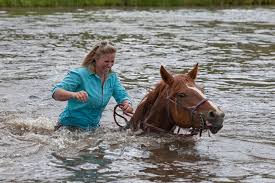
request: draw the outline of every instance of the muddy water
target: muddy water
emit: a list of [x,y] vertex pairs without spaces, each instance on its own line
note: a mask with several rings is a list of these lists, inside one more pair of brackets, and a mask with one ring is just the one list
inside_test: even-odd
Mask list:
[[[275,9],[254,8],[256,9],[229,9],[219,10],[197,9],[135,9],[49,10],[41,9],[0,11],[0,181],[5,182],[146,182],[275,182],[275,176],[275,64]],[[159,69],[161,64],[173,73],[179,73],[191,68],[197,61],[200,65],[199,83],[205,85],[206,96],[222,107],[226,114],[224,128],[216,135],[197,137],[184,139],[166,136],[136,136],[128,131],[119,131],[113,122],[112,111],[115,104],[112,100],[104,113],[101,123],[101,128],[92,133],[73,133],[65,130],[54,133],[53,126],[66,103],[52,101],[50,91],[53,85],[62,79],[68,70],[77,67],[96,41],[108,39],[114,42],[119,50],[114,70],[118,72],[124,85],[133,99],[135,107],[149,89],[160,80]]]

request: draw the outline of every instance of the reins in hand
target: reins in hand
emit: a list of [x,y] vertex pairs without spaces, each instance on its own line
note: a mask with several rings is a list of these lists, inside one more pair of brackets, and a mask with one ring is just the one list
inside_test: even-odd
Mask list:
[[[123,129],[128,129],[130,127],[130,123],[128,119],[124,116],[120,114],[117,112],[117,108],[121,106],[121,104],[117,104],[114,108],[113,113],[114,120],[117,126],[118,126]],[[122,126],[124,125],[119,124],[118,120],[117,119],[118,116],[123,119],[124,119],[124,120],[126,124],[127,125]],[[123,113],[126,115],[130,117],[131,117],[131,115],[126,113]]]

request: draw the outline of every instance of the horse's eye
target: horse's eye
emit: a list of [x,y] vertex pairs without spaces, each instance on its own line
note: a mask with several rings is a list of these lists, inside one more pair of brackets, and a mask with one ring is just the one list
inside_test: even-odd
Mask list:
[[186,97],[186,94],[184,93],[178,93],[177,96],[182,97]]

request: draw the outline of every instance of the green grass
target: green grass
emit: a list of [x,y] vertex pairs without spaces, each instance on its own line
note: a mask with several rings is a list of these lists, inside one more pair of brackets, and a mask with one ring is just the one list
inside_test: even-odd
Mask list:
[[89,7],[102,6],[135,7],[144,7],[148,6],[159,7],[166,7],[195,6],[223,6],[221,7],[228,6],[254,6],[271,5],[275,5],[275,0],[0,0],[0,7]]

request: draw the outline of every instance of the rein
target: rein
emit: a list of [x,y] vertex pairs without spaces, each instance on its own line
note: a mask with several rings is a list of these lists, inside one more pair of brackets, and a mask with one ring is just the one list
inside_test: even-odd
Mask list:
[[[190,134],[184,135],[187,136],[191,136],[196,135],[199,133],[196,131],[199,130],[200,137],[202,134],[202,132],[205,128],[205,123],[203,119],[202,113],[199,113],[200,123],[200,128],[198,129],[195,128],[194,125],[194,117],[197,112],[197,111],[201,105],[205,103],[205,102],[209,100],[206,98],[202,100],[196,105],[192,107],[187,107],[180,104],[175,100],[172,100],[172,99],[168,97],[168,92],[167,95],[166,99],[170,102],[174,103],[175,105],[179,106],[184,109],[189,111],[191,114],[191,119],[192,129]],[[175,122],[171,117],[170,113],[169,102],[168,105],[168,119],[169,124],[171,119],[172,120],[174,125],[171,130],[167,131],[163,129],[150,124],[145,122],[146,120],[140,123],[144,126],[151,127],[146,129],[142,129],[146,131],[149,132],[150,132],[150,128],[158,132],[166,133],[175,135],[174,130],[178,127],[178,131],[177,131],[176,135],[178,135],[181,128],[178,126],[177,126]],[[121,106],[121,104],[117,104],[114,108],[113,115],[116,125],[123,129],[129,129],[130,127],[130,121],[125,117],[117,112],[117,108]],[[118,116],[124,120],[126,124],[124,126],[118,123],[117,119],[117,115]],[[127,115],[131,117],[130,115],[126,114]]]
[[[130,128],[130,121],[125,117],[117,112],[117,110],[120,105],[121,104],[117,104],[114,108],[113,112],[114,122],[117,123],[115,124],[121,128],[119,129],[123,129],[125,130]],[[178,135],[179,133],[180,128],[179,127],[178,132],[177,134],[173,133],[173,132],[177,126],[175,124],[173,127],[170,131],[167,131],[165,130],[152,125],[145,122],[142,122],[141,124],[155,130],[155,131],[168,134],[173,135]],[[126,124],[127,125],[122,125],[117,121],[117,117],[119,117],[123,119],[124,119],[124,120]],[[192,134],[180,135],[186,137],[187,137],[195,135],[195,134],[190,133]],[[150,132],[150,130],[147,130],[147,132]]]
[[[117,126],[118,126],[123,129],[128,129],[130,127],[130,123],[128,119],[122,115],[117,112],[117,108],[121,106],[121,104],[117,104],[114,108],[113,113],[114,120]],[[119,124],[117,120],[117,116],[121,117],[120,118],[124,119],[124,120],[126,124],[127,125],[122,126],[124,125]],[[131,117],[130,115],[126,114],[126,115]]]

